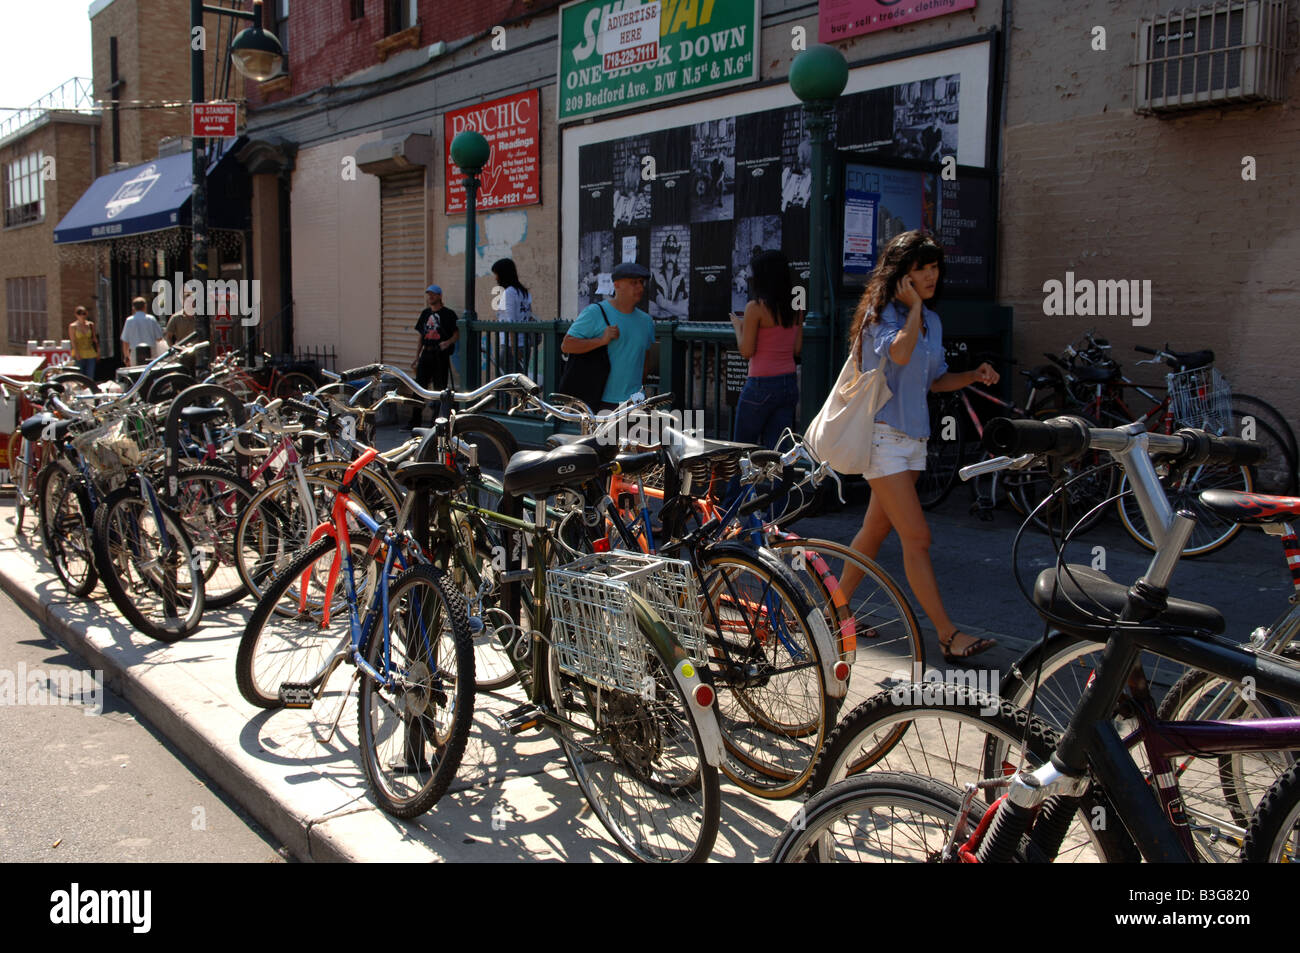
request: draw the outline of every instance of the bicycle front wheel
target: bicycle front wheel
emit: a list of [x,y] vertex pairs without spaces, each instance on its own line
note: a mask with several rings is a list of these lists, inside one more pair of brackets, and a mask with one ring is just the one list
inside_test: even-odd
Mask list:
[[1263,798],[1256,813],[1252,819],[1243,849],[1243,861],[1250,863],[1294,863],[1300,860],[1300,766],[1294,766],[1276,781]]
[[56,464],[51,464],[38,474],[34,491],[40,533],[45,550],[68,593],[82,598],[89,596],[99,578],[94,554],[92,506],[83,481]]
[[917,494],[923,509],[931,509],[939,505],[949,494],[956,484],[965,453],[965,437],[958,413],[964,409],[958,400],[937,400],[931,403],[930,423],[931,431],[926,446],[926,466],[916,482]]
[[837,862],[876,863],[939,863],[961,809],[961,793],[956,788],[934,779],[895,772],[879,772],[838,784],[812,798],[790,823],[776,844],[770,861],[774,863],[814,863]]
[[[1205,555],[1225,546],[1241,531],[1241,524],[1211,512],[1200,503],[1198,494],[1207,489],[1225,489],[1246,492],[1252,492],[1253,482],[1249,468],[1214,465],[1202,465],[1191,468],[1172,481],[1167,477],[1161,480],[1173,512],[1186,508],[1196,515],[1197,522],[1190,539],[1182,551],[1182,556],[1191,557]],[[1156,547],[1136,499],[1125,475],[1120,484],[1120,497],[1117,501],[1122,524],[1131,537],[1149,551],[1154,552]]]
[[195,551],[175,512],[159,503],[153,504],[128,486],[113,492],[102,504],[95,516],[95,553],[108,593],[123,616],[142,633],[160,641],[175,642],[197,631],[205,605],[203,575]]
[[717,709],[728,753],[723,772],[743,789],[762,797],[779,798],[795,794],[805,783],[842,700],[829,695],[821,649],[813,635],[813,624],[824,624],[820,610],[813,608],[789,570],[777,558],[764,559],[759,550],[727,544],[697,554],[701,576],[702,613],[708,636],[711,669],[718,692]]
[[367,663],[385,679],[382,683],[363,672],[358,702],[360,751],[365,774],[374,800],[387,814],[409,819],[427,811],[446,792],[459,766],[470,731],[474,702],[474,656],[463,600],[439,570],[423,564],[403,572],[392,585],[388,606],[389,626],[386,638],[381,625],[372,630],[364,653]]
[[204,576],[205,604],[206,608],[224,608],[239,602],[250,591],[239,576],[234,547],[238,522],[254,494],[252,486],[242,478],[219,467],[195,467],[180,471],[176,500],[178,513],[191,539]]
[[575,779],[599,820],[627,855],[641,862],[704,862],[711,852],[720,820],[720,790],[717,770],[705,761],[701,736],[691,704],[672,675],[671,664],[647,645],[647,667],[639,695],[598,687],[579,676],[560,670],[556,653],[546,648],[550,703],[559,719],[556,730]]

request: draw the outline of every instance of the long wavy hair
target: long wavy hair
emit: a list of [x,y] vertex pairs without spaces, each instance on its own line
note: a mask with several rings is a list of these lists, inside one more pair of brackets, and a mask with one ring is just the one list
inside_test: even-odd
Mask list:
[[515,287],[523,297],[528,295],[528,290],[520,281],[515,263],[511,258],[502,258],[493,263],[491,269],[503,288]]
[[789,263],[785,255],[779,250],[760,251],[751,261],[752,276],[750,280],[749,299],[763,303],[776,318],[781,327],[788,328],[794,325],[796,318],[792,305],[792,288]]
[[856,347],[866,326],[878,320],[885,306],[895,298],[900,280],[909,273],[914,265],[926,265],[936,261],[939,266],[939,277],[933,302],[942,290],[944,267],[944,255],[942,247],[928,234],[918,229],[897,234],[887,245],[858,303],[850,329],[850,345]]

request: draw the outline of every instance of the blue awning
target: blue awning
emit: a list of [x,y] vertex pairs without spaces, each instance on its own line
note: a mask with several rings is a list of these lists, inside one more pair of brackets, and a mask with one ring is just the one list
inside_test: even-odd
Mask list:
[[[120,237],[141,234],[190,224],[189,204],[192,193],[192,154],[183,152],[98,177],[54,229],[54,243],[59,244],[109,240]],[[219,162],[232,152],[237,139],[230,139],[207,168],[210,181]],[[209,208],[210,224],[217,225],[212,219],[214,209]],[[209,206],[214,204],[210,193]]]

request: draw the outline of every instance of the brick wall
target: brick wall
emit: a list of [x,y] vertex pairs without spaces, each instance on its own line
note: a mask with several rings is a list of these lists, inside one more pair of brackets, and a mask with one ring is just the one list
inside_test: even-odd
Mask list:
[[[249,88],[249,102],[255,109],[258,105],[305,93],[331,84],[380,61],[375,44],[386,36],[383,0],[365,0],[363,19],[351,20],[351,0],[316,0],[308,17],[291,8],[288,26],[289,64],[287,82],[275,82],[274,93]],[[514,23],[560,6],[560,0],[418,0],[419,27],[418,46],[426,47],[440,41],[451,42],[485,33],[494,25]]]
[[[1134,59],[1138,17],[1127,4],[1103,3],[1084,11],[1017,4],[1010,64],[1001,198],[999,300],[1015,308],[1015,334],[1019,356],[1033,362],[1044,350],[1055,351],[1090,326],[1113,341],[1117,359],[1131,366],[1138,357],[1131,345],[1171,345],[1175,350],[1215,349],[1220,367],[1236,388],[1263,396],[1289,416],[1300,410],[1299,347],[1295,316],[1300,305],[1300,223],[1293,212],[1300,174],[1300,82],[1294,58],[1288,62],[1289,92],[1285,105],[1203,109],[1164,119],[1132,112]],[[1043,282],[1064,279],[1067,269],[1079,278],[1151,280],[1153,300],[1150,325],[1136,328],[1128,317],[1050,317],[1043,314]],[[1256,159],[1257,180],[1242,181],[1242,159],[1248,155]],[[1107,50],[1092,50],[1092,27],[1106,27]],[[1161,371],[1141,367],[1132,374],[1140,380],[1159,380]]]
[[46,157],[55,159],[51,168],[54,178],[45,181],[45,215],[42,221],[11,228],[0,228],[0,350],[4,353],[25,353],[24,348],[8,346],[9,321],[4,288],[5,279],[16,277],[46,277],[47,326],[42,337],[63,338],[75,305],[84,304],[94,315],[96,286],[94,261],[53,245],[53,229],[92,182],[90,157],[92,126],[79,117],[68,121],[47,121],[26,135],[0,148],[0,170],[11,161],[34,152],[41,152]]

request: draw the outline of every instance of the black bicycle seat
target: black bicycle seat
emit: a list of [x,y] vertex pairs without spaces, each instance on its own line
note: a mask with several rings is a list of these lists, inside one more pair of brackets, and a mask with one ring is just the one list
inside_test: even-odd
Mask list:
[[437,462],[410,461],[397,466],[392,473],[395,482],[413,492],[428,491],[436,492],[453,490],[465,483],[463,477],[456,469]]
[[1073,369],[1074,376],[1080,381],[1086,383],[1103,383],[1119,379],[1119,368],[1115,366],[1107,367],[1085,366],[1079,366]]
[[[1033,593],[1035,606],[1041,611],[1053,615],[1053,623],[1073,632],[1071,624],[1080,627],[1078,633],[1090,639],[1096,635],[1085,628],[1099,624],[1097,617],[1118,617],[1126,608],[1128,587],[1112,580],[1105,573],[1082,565],[1070,564],[1059,571],[1054,567],[1043,570],[1037,578]],[[1220,612],[1211,606],[1185,600],[1170,598],[1165,609],[1158,618],[1161,623],[1204,630],[1218,634],[1225,630],[1225,621]]]
[[181,416],[187,424],[200,424],[221,418],[227,414],[225,407],[212,407],[190,406],[182,409]]
[[1199,496],[1199,501],[1207,510],[1230,521],[1246,525],[1259,525],[1300,519],[1300,497],[1258,494],[1224,489],[1204,490]]
[[1179,352],[1166,348],[1171,357],[1166,359],[1166,364],[1175,371],[1185,370],[1192,370],[1208,366],[1214,363],[1215,357],[1213,350],[1206,349],[1193,352]]
[[546,444],[549,449],[555,449],[562,446],[582,446],[592,448],[598,455],[602,463],[608,462],[616,457],[619,451],[617,441],[613,435],[585,435],[557,433],[547,437]]
[[698,438],[688,435],[670,427],[663,427],[662,432],[662,441],[670,462],[675,469],[699,460],[742,454],[749,451],[762,448],[754,444]]
[[520,495],[574,487],[597,475],[601,462],[599,455],[593,447],[580,444],[573,444],[546,451],[523,451],[512,456],[504,471],[503,488],[506,495]]
[[44,439],[46,428],[50,423],[54,423],[53,439],[58,442],[63,440],[74,421],[70,419],[58,419],[49,413],[41,413],[28,418],[22,422],[20,429],[23,439],[34,442]]

